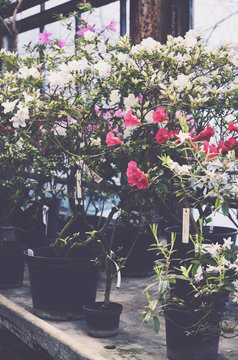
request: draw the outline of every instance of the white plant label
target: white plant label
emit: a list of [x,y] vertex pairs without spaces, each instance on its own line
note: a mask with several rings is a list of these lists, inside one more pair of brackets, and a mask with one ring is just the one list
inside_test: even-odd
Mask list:
[[82,182],[81,171],[77,170],[76,175],[76,184],[77,198],[80,199],[82,198]]
[[182,235],[182,243],[189,243],[189,230],[190,214],[190,209],[188,208],[183,208],[183,218]]

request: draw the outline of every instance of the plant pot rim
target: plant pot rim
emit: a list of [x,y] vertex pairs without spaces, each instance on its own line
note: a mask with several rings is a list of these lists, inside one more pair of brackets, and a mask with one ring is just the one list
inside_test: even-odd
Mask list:
[[[238,233],[238,229],[233,228],[228,226],[218,226],[214,225],[216,226],[204,226],[203,229],[211,229],[209,228],[215,229],[217,234],[219,233],[217,231],[221,230],[220,234],[224,234],[223,233],[227,235],[232,234]],[[177,233],[181,233],[182,231],[182,225],[177,225],[173,226],[167,227],[164,229],[165,232],[170,233],[174,232]],[[209,233],[208,231],[207,233]]]
[[[49,247],[38,247],[36,248],[30,248],[25,250],[24,253],[25,257],[31,259],[33,258],[45,261],[44,260],[62,261],[69,262],[75,260],[75,261],[80,259],[83,260],[87,260],[92,259],[93,261],[93,256],[88,256],[84,255],[76,257],[58,257],[50,255],[48,256],[44,254],[45,255],[39,255],[35,254],[35,252],[42,249],[46,249],[53,250],[53,248]],[[26,252],[30,249],[34,252],[34,255],[30,255]]]
[[106,312],[113,311],[117,310],[121,312],[123,308],[123,305],[119,303],[115,302],[111,302],[109,303],[109,307],[103,307],[101,306],[105,303],[102,301],[95,301],[94,303],[86,304],[83,307],[83,308],[85,311],[96,312]]

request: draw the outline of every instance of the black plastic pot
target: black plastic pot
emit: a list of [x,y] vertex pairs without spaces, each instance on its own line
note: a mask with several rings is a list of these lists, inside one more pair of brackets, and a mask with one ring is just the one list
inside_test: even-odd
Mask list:
[[[217,360],[219,341],[219,335],[210,336],[207,334],[186,335],[185,329],[189,330],[189,327],[198,321],[200,319],[194,318],[189,314],[182,311],[170,310],[166,312],[166,335],[167,351],[167,355],[170,360]],[[215,319],[216,326],[219,326],[219,319]]]
[[23,253],[24,247],[16,242],[10,241],[5,243],[4,247],[0,248],[0,288],[3,289],[10,288],[14,288],[18,287],[22,285],[24,272],[25,259]]
[[103,302],[96,302],[89,305],[83,306],[86,315],[87,331],[90,336],[102,338],[116,336],[119,331],[119,327],[120,315],[122,311],[123,307],[121,304],[112,302],[110,303],[109,307],[103,307]]
[[45,319],[62,320],[78,319],[83,317],[84,313],[82,307],[84,304],[94,302],[96,296],[98,272],[98,267],[90,260],[94,257],[90,257],[87,253],[78,258],[55,258],[53,252],[53,248],[43,248],[39,249],[34,249],[34,256],[30,256],[25,253],[29,270],[31,288],[34,313],[40,317]]

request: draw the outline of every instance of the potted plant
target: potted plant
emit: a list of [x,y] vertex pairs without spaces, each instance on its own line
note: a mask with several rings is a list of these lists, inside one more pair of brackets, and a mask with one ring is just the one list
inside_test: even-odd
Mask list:
[[[155,267],[155,275],[151,280],[152,282],[146,290],[148,304],[143,314],[143,322],[148,322],[152,317],[155,329],[158,333],[160,322],[158,315],[160,314],[165,316],[166,320],[166,330],[167,352],[168,358],[172,360],[177,360],[183,358],[184,360],[193,358],[197,360],[203,359],[216,360],[218,351],[219,337],[225,329],[223,327],[222,321],[225,309],[225,303],[228,291],[232,291],[233,301],[237,303],[237,255],[235,251],[235,246],[230,238],[223,239],[223,243],[209,244],[204,241],[204,235],[201,230],[200,235],[192,236],[189,238],[193,245],[193,250],[188,253],[189,262],[182,259],[176,269],[173,264],[174,260],[174,246],[176,239],[176,234],[172,233],[171,237],[171,241],[169,245],[165,245],[158,239],[156,226],[152,226],[152,231],[155,237],[156,242],[154,246],[163,255],[164,261],[158,261]],[[178,281],[184,283],[185,292],[178,292],[176,286]]]

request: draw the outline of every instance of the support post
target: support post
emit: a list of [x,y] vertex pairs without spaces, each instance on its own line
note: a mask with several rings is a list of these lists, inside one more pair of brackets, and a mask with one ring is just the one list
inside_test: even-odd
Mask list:
[[182,36],[189,30],[191,23],[192,0],[130,0],[130,36],[134,44],[140,43],[141,40],[148,37],[151,37],[165,44],[168,34],[175,36],[181,35]]

